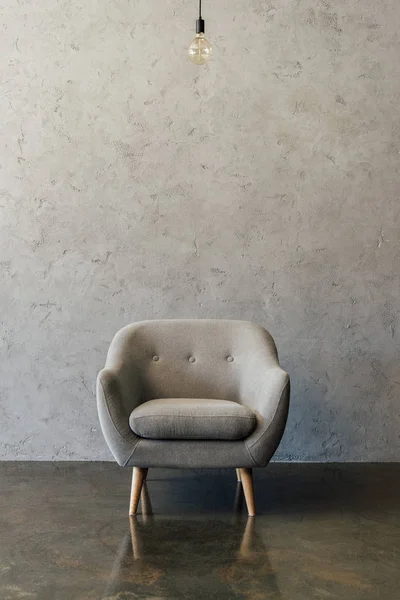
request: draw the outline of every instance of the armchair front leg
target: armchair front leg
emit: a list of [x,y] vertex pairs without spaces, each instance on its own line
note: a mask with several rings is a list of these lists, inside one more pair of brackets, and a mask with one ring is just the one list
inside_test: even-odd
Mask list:
[[147,476],[148,469],[146,468],[133,467],[131,493],[130,499],[129,516],[132,516],[136,514],[139,501],[142,490],[142,488]]
[[245,468],[238,469],[243,488],[244,493],[249,517],[253,517],[256,516],[255,505],[254,491],[253,476],[252,469]]

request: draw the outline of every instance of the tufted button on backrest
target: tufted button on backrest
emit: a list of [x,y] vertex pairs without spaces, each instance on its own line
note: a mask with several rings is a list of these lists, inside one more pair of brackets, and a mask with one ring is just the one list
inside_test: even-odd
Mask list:
[[156,362],[159,361],[159,357],[158,355],[154,355],[152,358],[152,360]]
[[231,356],[227,356],[226,360],[229,362],[233,362],[234,360],[235,359]]
[[188,359],[190,363],[194,363],[196,361],[195,357],[191,356],[190,355],[189,359]]

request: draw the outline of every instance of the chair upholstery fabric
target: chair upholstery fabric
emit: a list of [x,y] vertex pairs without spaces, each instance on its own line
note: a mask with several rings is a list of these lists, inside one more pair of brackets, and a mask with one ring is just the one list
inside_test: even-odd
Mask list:
[[238,440],[247,437],[254,429],[257,423],[256,416],[251,409],[236,402],[221,400],[182,398],[162,398],[148,401],[134,409],[129,418],[130,427],[136,435],[143,438],[158,439],[191,440],[195,439],[208,440]]
[[[101,427],[109,447],[119,465],[145,467],[265,467],[278,446],[285,427],[289,404],[290,385],[288,374],[280,367],[274,340],[264,328],[246,321],[221,320],[163,320],[134,323],[125,327],[116,334],[110,346],[105,367],[97,377],[97,404]],[[170,440],[148,439],[135,435],[129,424],[129,416],[137,407],[157,398],[183,398],[228,400],[248,407],[256,416],[256,426],[246,438],[238,440],[190,440],[176,439]]]

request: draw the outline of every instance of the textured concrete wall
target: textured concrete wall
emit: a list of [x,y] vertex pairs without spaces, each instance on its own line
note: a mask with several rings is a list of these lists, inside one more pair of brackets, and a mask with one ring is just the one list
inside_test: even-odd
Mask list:
[[88,2],[41,0],[3,0],[0,5],[1,121],[0,179],[1,269],[0,457],[8,459],[109,459],[99,428],[94,401],[94,381],[114,332],[128,322],[147,318],[184,317],[244,318],[264,324],[276,338],[283,364],[292,375],[293,395],[289,427],[276,458],[294,460],[399,460],[400,327],[399,322],[400,38],[398,28],[400,9],[397,0],[306,0],[205,2],[204,11],[215,57],[208,68],[194,66],[185,57],[192,36],[197,3],[191,0],[95,0]]

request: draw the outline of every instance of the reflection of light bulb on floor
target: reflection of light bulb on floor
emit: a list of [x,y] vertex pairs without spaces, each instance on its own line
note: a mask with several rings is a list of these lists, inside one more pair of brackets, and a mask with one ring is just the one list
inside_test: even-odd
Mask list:
[[192,42],[189,47],[188,54],[190,59],[196,64],[200,65],[205,63],[211,58],[212,52],[212,47],[209,41],[204,37],[204,33],[198,33],[195,38]]

